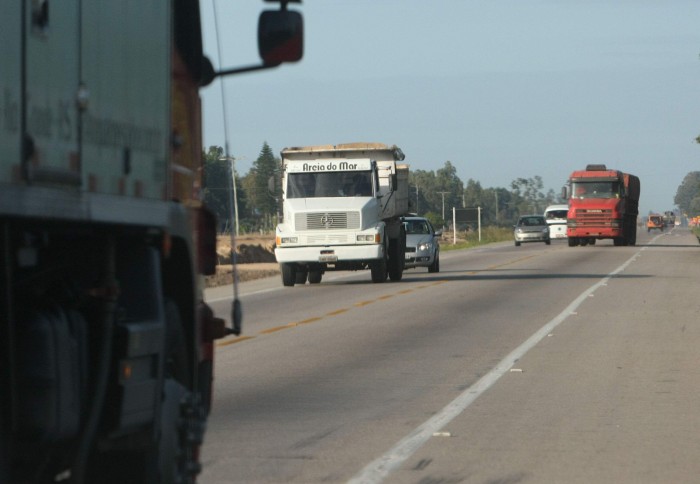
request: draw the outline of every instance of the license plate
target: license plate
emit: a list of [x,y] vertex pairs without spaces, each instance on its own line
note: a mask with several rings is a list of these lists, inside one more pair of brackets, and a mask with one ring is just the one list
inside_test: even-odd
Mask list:
[[319,257],[319,261],[322,262],[334,262],[338,259],[336,255],[320,255]]

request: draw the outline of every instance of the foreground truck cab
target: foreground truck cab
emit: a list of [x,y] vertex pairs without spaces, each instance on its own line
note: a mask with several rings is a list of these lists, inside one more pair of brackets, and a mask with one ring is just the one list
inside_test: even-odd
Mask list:
[[637,220],[640,185],[638,177],[616,170],[609,169],[604,165],[588,165],[585,170],[575,171],[570,175],[567,186],[564,190],[563,196],[568,197],[567,234],[569,246],[595,244],[596,240],[605,239],[613,239],[615,246],[636,245]]
[[282,151],[283,221],[277,226],[275,256],[280,265],[283,285],[292,286],[305,283],[318,284],[326,271],[370,269],[372,282],[384,282],[388,277],[394,281],[401,280],[404,268],[406,236],[401,217],[409,213],[408,182],[408,165],[397,163],[404,160],[404,154],[398,147],[377,143],[351,143],[347,144],[286,148]]
[[[0,328],[0,483],[192,483],[199,470],[199,452],[211,404],[215,340],[241,328],[227,329],[202,300],[203,276],[215,272],[216,220],[200,200],[202,158],[200,88],[219,75],[202,53],[198,0],[89,0],[3,1],[0,31]],[[295,57],[299,51],[298,29],[292,12],[273,11],[261,17],[262,69]]]

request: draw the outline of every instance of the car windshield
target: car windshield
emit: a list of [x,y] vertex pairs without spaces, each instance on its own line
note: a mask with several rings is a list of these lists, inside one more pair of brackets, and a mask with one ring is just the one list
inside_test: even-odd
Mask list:
[[349,172],[289,173],[287,177],[287,189],[286,194],[287,198],[310,198],[333,197],[362,196],[372,196],[371,171],[347,171]]
[[423,220],[412,220],[410,221],[405,221],[404,223],[405,229],[407,234],[429,234],[430,230],[427,221]]
[[520,219],[519,225],[524,226],[532,226],[545,225],[546,223],[543,217],[539,216],[534,216],[530,217],[525,217]]

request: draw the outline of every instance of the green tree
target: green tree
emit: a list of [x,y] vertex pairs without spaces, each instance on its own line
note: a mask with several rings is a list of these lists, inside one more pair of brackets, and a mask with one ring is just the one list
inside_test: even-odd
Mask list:
[[[521,213],[543,213],[547,205],[551,203],[551,198],[543,193],[543,182],[541,176],[535,176],[531,178],[517,178],[511,182],[511,188],[515,197],[520,199],[515,201]],[[553,191],[550,190],[550,196],[553,196]]]
[[[224,149],[217,146],[210,146],[208,150],[204,155],[203,182],[203,202],[216,214],[220,230],[228,230],[234,226],[233,199],[233,189],[231,177],[231,164],[225,157]],[[237,204],[239,211],[239,220],[245,211],[247,198],[245,191],[241,186],[241,181],[237,173],[236,175]]]
[[220,230],[224,227],[231,227],[230,221],[229,198],[231,190],[231,180],[229,168],[229,163],[223,159],[224,153],[223,148],[216,146],[210,146],[208,150],[203,157],[204,162],[203,181],[203,201],[208,208],[214,212],[219,223]]
[[690,215],[694,215],[700,213],[694,209],[693,200],[700,195],[700,171],[694,171],[687,174],[678,188],[674,200],[674,204],[680,208],[682,213],[687,213]]
[[422,216],[429,212],[439,211],[438,207],[434,205],[434,201],[433,197],[428,198],[429,194],[433,194],[436,190],[437,185],[434,171],[416,170],[414,171],[409,171],[409,197],[411,197],[413,204],[413,209],[417,214]]
[[248,188],[251,190],[249,194],[255,216],[262,218],[262,228],[268,229],[274,226],[278,212],[279,201],[281,197],[281,188],[279,185],[279,180],[281,161],[275,157],[272,150],[268,144],[264,141],[259,157],[255,160],[248,176],[252,177]]

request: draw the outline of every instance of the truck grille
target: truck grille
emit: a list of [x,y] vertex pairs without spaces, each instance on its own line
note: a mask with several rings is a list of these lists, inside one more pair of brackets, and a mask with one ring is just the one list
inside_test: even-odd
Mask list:
[[297,231],[312,230],[327,230],[350,229],[360,229],[360,213],[357,211],[349,212],[319,212],[299,213],[295,214],[295,227]]
[[597,209],[593,210],[587,209],[576,210],[576,218],[577,226],[597,226],[610,225],[612,218],[612,210],[608,209]]

